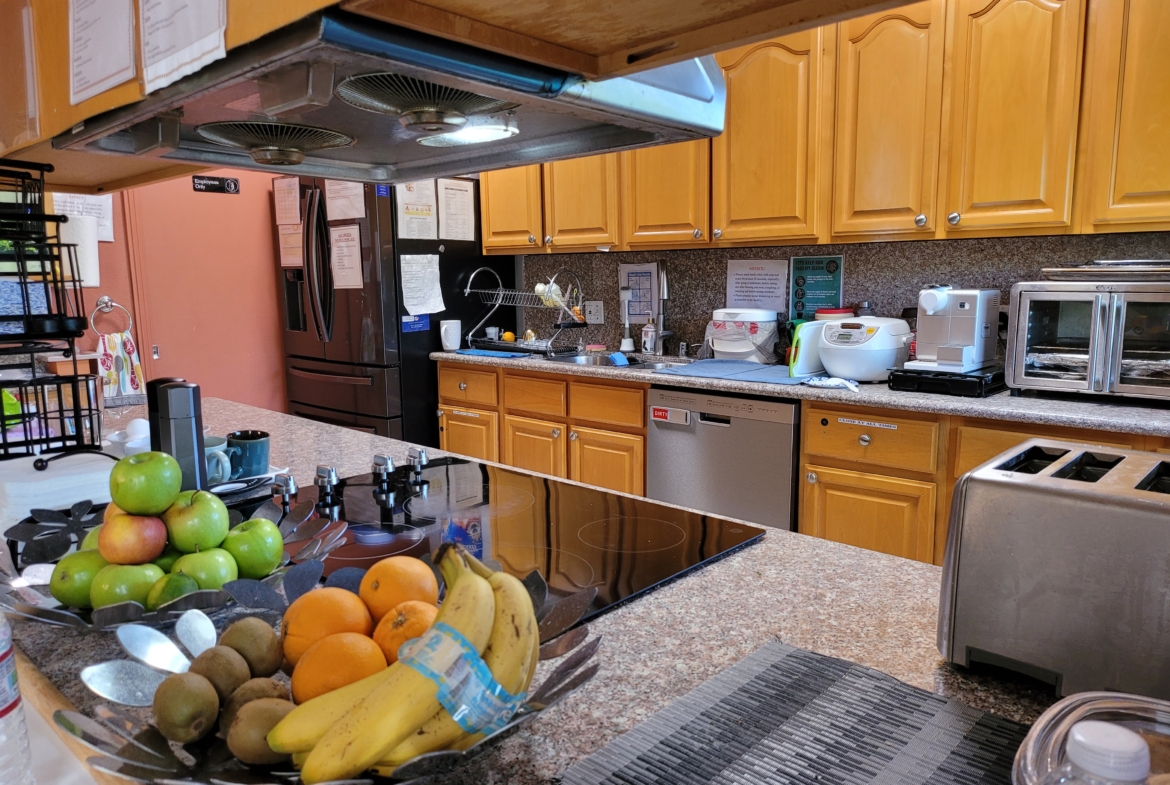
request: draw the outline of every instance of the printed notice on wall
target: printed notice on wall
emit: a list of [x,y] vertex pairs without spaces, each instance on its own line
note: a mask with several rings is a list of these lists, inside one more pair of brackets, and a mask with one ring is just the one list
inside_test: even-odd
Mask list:
[[785,297],[788,275],[788,260],[728,260],[726,306],[730,308],[750,308],[781,312],[785,310]]
[[92,216],[97,222],[97,239],[101,242],[114,242],[113,213],[113,194],[93,195],[53,192],[53,213],[71,216]]
[[410,315],[437,313],[445,310],[440,284],[439,256],[435,254],[431,255],[404,255],[400,257],[403,302],[406,309]]
[[397,205],[398,239],[438,239],[438,215],[435,180],[422,180],[395,185],[395,190]]
[[818,308],[841,308],[843,289],[843,256],[839,256],[792,257],[790,270],[791,284],[789,291],[790,310],[790,319],[812,319]]
[[272,180],[275,206],[276,222],[280,226],[301,224],[300,207],[300,188],[299,177],[279,177]]
[[331,259],[331,267],[334,289],[359,289],[363,287],[363,279],[361,257],[361,249],[359,227],[355,224],[336,227],[330,227]]
[[303,228],[301,223],[289,225],[279,225],[278,230],[280,266],[295,268],[303,266]]
[[438,190],[439,226],[439,240],[470,241],[475,240],[474,185],[471,181],[456,179],[439,179],[437,182]]
[[134,47],[134,21],[133,0],[69,0],[70,79],[70,101],[74,105],[132,78],[136,75],[136,61]]
[[[643,324],[653,322],[657,315],[658,289],[659,280],[657,263],[631,264],[619,264],[619,287],[628,287],[631,291],[628,316],[630,324]],[[618,319],[622,319],[624,315],[619,312]]]
[[225,58],[226,0],[200,0],[194,3],[187,0],[139,0],[140,5],[142,58],[144,71],[144,91],[149,93],[166,86],[214,61]]
[[366,218],[364,183],[325,179],[325,198],[326,216],[329,221]]

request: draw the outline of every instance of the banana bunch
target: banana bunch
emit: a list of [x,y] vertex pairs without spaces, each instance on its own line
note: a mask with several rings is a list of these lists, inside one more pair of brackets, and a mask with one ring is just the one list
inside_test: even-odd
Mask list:
[[[383,775],[420,754],[447,748],[466,748],[480,739],[480,734],[467,734],[437,700],[438,685],[412,668],[397,661],[383,672],[306,702],[287,715],[268,735],[269,746],[275,751],[291,754],[307,785],[337,779],[349,779],[370,768]],[[539,632],[530,597],[522,582],[507,573],[493,572],[459,546],[444,546],[437,558],[448,592],[435,620],[457,630],[480,653],[496,681],[512,695],[527,692],[539,657]]]

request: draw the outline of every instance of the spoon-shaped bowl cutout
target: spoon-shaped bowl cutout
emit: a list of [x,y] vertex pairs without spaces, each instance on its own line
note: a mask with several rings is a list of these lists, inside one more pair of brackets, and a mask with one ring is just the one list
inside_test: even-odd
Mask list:
[[193,659],[202,653],[216,644],[217,636],[214,624],[206,614],[196,608],[183,613],[176,623],[175,632],[180,642],[187,650]]
[[129,706],[142,707],[151,706],[155,692],[166,675],[136,662],[125,660],[115,660],[89,666],[81,671],[80,678],[87,688],[103,699]]
[[138,624],[129,624],[118,627],[116,634],[118,641],[130,656],[153,668],[174,673],[181,673],[187,671],[191,662],[182,652],[166,635],[155,629]]

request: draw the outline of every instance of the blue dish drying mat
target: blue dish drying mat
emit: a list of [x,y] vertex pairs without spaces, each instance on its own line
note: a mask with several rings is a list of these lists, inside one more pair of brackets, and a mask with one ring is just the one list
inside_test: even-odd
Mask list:
[[677,367],[655,370],[658,374],[707,378],[731,379],[737,381],[759,382],[783,384],[800,384],[802,379],[790,377],[788,367],[784,365],[765,365],[743,360],[705,359]]
[[522,358],[531,356],[529,353],[500,351],[479,349],[459,349],[456,353],[461,355],[465,355],[500,358]]
[[562,776],[561,785],[828,785],[897,784],[906,785],[1010,785],[1013,759],[1029,728],[908,685],[881,672],[772,641],[569,769]]

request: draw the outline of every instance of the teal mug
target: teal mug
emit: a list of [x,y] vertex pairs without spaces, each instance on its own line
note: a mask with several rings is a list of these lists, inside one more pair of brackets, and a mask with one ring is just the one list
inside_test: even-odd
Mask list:
[[238,450],[230,455],[231,469],[231,479],[251,478],[267,474],[269,469],[269,433],[257,430],[241,430],[227,434],[227,445]]
[[225,437],[215,436],[205,436],[203,440],[207,472],[207,480],[210,485],[219,484],[230,480],[232,474],[231,455],[238,452],[238,448],[228,447],[228,441]]

